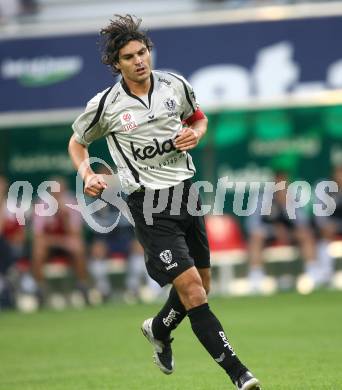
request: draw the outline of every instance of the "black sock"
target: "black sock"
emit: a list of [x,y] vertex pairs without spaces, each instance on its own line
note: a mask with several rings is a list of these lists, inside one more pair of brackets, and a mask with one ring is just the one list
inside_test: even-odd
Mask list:
[[181,302],[177,293],[173,286],[170,291],[169,296],[166,302],[163,307],[158,314],[154,317],[152,325],[152,331],[155,338],[159,340],[163,340],[169,338],[171,331],[175,329],[179,324],[183,320],[187,313],[185,308]]
[[187,311],[191,323],[191,327],[199,340],[213,358],[227,373],[233,382],[234,383],[247,369],[241,362],[236,355],[229,342],[219,321],[211,311],[208,304],[206,303]]

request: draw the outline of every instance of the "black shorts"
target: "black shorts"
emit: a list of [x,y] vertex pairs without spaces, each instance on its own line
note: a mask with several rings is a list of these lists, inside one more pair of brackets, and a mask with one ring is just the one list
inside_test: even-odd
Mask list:
[[[184,182],[184,189],[182,198],[180,202],[180,212],[176,215],[172,215],[171,208],[174,187],[169,188],[169,195],[165,209],[158,213],[152,214],[153,224],[147,224],[143,211],[143,204],[146,192],[135,192],[127,197],[128,205],[135,223],[135,227],[136,237],[144,248],[146,267],[149,274],[152,278],[162,286],[172,282],[175,278],[188,269],[193,266],[200,268],[206,268],[210,267],[210,256],[204,220],[204,216],[192,216],[188,211],[187,207],[189,196],[189,189],[192,183],[189,179]],[[154,205],[158,203],[159,191],[154,191]],[[200,208],[200,202],[198,199],[197,210]]]

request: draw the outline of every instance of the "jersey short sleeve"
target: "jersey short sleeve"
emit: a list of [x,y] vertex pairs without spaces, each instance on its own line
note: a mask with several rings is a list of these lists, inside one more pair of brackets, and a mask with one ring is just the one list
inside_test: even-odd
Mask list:
[[89,145],[94,141],[106,135],[107,127],[103,124],[101,120],[102,114],[104,110],[104,106],[105,100],[108,94],[109,90],[98,94],[88,102],[84,112],[76,119],[72,126],[75,135],[76,141],[85,146]]

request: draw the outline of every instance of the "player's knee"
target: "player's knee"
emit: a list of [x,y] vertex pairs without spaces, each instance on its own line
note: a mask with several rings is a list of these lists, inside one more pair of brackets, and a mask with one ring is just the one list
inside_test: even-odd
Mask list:
[[210,272],[202,273],[204,272],[200,273],[201,278],[203,287],[207,295],[209,294],[211,285],[211,281]]
[[203,285],[199,283],[192,283],[188,286],[187,290],[184,295],[184,304],[187,310],[192,309],[190,308],[196,307],[207,302],[207,296],[206,291]]
[[209,292],[210,294],[210,289],[211,285],[210,284],[210,280],[205,280],[207,281],[203,281],[203,286],[207,296],[208,296]]

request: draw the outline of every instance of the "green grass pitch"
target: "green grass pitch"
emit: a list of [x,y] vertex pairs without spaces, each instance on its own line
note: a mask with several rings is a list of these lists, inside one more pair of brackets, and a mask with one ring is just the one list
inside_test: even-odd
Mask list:
[[[15,313],[0,313],[0,390],[150,390],[221,390],[234,388],[224,373],[209,356],[193,335],[187,318],[174,333],[175,339],[173,346],[177,370],[170,376],[163,375],[152,362],[150,346],[141,334],[140,325],[142,321],[155,313],[159,306],[154,304],[129,306],[119,303],[106,306],[60,312],[44,311],[30,315]],[[342,293],[326,291],[321,291],[308,296],[299,296],[295,294],[282,294],[270,297],[236,298],[216,298],[211,300],[211,307],[223,324],[232,343],[241,358],[262,382],[264,390],[342,390]]]

